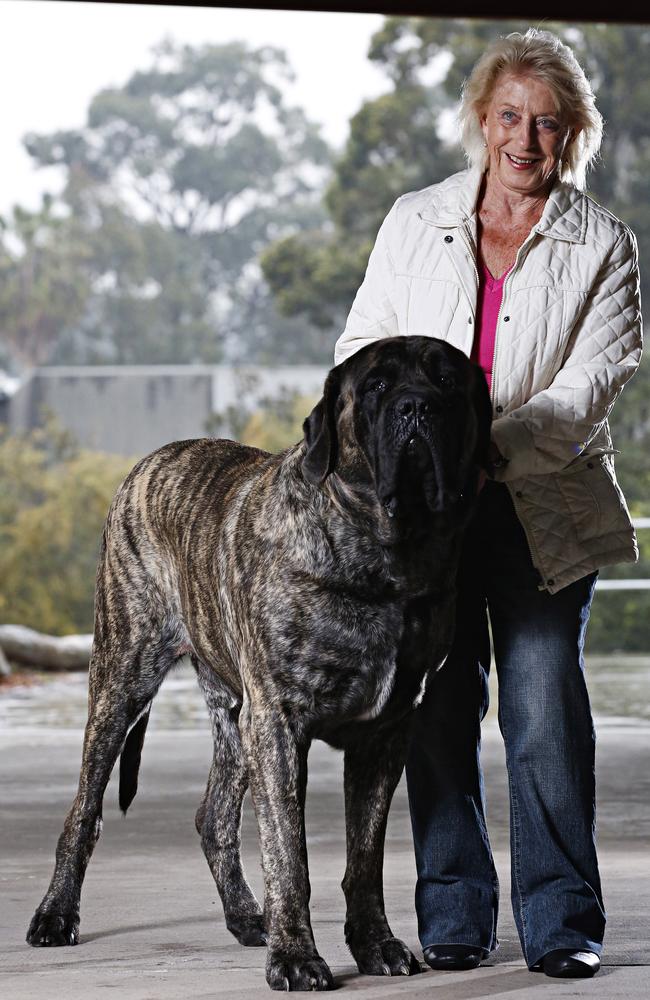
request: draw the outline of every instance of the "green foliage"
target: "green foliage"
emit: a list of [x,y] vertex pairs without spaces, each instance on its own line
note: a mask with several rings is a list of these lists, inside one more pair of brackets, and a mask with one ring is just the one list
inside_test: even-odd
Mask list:
[[[344,319],[343,308],[352,301],[363,276],[372,244],[369,240],[355,241],[342,234],[336,240],[326,234],[313,232],[290,236],[273,244],[262,256],[262,266],[266,277],[274,291],[276,303],[281,313],[288,316],[304,315],[309,323],[324,329],[331,328],[337,316],[340,324]],[[330,355],[328,361],[332,356],[334,344],[332,339]]]
[[[612,652],[647,653],[650,648],[650,590],[597,591],[594,598],[587,636],[586,652],[608,653]],[[601,578],[626,579],[650,579],[650,529],[641,529],[638,533],[640,556],[638,563],[605,567],[601,573]],[[647,502],[643,516],[650,514],[650,503]],[[635,516],[642,516],[640,510],[634,510]]]
[[309,322],[324,328],[341,328],[355,293],[363,278],[369,254],[381,221],[397,197],[409,190],[420,188],[463,167],[459,150],[450,148],[439,138],[437,130],[441,113],[449,103],[435,90],[411,82],[364,105],[351,119],[349,137],[324,198],[332,223],[317,230],[303,231],[269,247],[261,256],[262,270],[273,292],[280,312],[286,316],[304,315]]
[[247,445],[271,452],[279,452],[299,441],[303,437],[302,423],[317,401],[316,397],[306,396],[282,386],[275,395],[262,397],[255,402],[247,402],[258,387],[258,382],[254,375],[241,373],[238,380],[238,402],[224,411],[213,414],[206,427],[206,432],[214,437],[225,436]]
[[86,237],[92,252],[92,270],[95,277],[94,293],[81,323],[64,331],[59,339],[53,359],[57,363],[124,363],[164,363],[215,362],[221,359],[223,344],[217,332],[206,294],[206,263],[197,252],[189,236],[163,227],[158,221],[136,222],[118,206],[106,205],[101,208],[102,226],[87,230]]
[[66,436],[50,424],[46,429],[19,436],[0,434],[0,481],[3,485],[0,504],[0,621],[26,625],[51,634],[66,634],[92,631],[95,574],[104,520],[113,494],[133,463],[123,458],[77,450]]
[[250,415],[243,429],[241,437],[242,443],[271,452],[279,452],[301,440],[303,435],[302,425],[305,417],[317,402],[317,398],[293,393],[285,393],[282,397],[272,400],[262,401],[261,407]]
[[613,442],[619,453],[615,456],[616,474],[627,500],[635,510],[650,514],[650,366],[645,354],[638,371],[625,388],[610,417]]
[[372,101],[366,102],[351,120],[349,137],[343,155],[337,163],[334,179],[326,195],[326,203],[336,226],[350,237],[366,239],[376,233],[383,218],[395,199],[406,192],[429,184],[462,167],[462,159],[457,152],[445,148],[437,134],[438,121],[445,104],[440,98],[437,90],[409,83]]
[[[441,86],[455,104],[458,100],[463,82],[490,42],[496,38],[514,31],[525,32],[531,24],[523,21],[507,20],[450,19],[405,17],[389,17],[372,39],[368,57],[381,66],[397,88],[408,86],[421,79],[423,72],[428,70],[436,59],[446,56],[446,67],[442,75]],[[558,22],[544,22],[544,28],[560,35],[567,26]]]

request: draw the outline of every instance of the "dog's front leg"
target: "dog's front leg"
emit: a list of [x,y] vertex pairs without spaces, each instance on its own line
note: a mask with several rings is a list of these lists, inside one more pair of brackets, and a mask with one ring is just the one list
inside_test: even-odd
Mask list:
[[381,738],[363,739],[346,749],[344,766],[347,854],[347,866],[342,885],[347,905],[345,932],[346,941],[361,973],[372,975],[412,975],[421,971],[419,963],[404,943],[393,936],[385,916],[383,893],[383,862],[385,833],[390,803],[404,766],[409,728],[405,723],[398,733],[381,733]]
[[252,704],[242,710],[239,721],[243,747],[246,755],[251,792],[260,834],[265,891],[264,912],[268,941],[266,977],[271,988],[277,990],[323,990],[334,988],[331,972],[316,950],[309,915],[310,889],[304,823],[304,811],[308,742],[297,738],[284,714],[278,709]]

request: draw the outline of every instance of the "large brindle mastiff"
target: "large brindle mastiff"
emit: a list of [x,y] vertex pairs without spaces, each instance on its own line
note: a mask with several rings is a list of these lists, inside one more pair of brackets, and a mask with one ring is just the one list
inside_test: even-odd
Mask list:
[[[315,737],[344,750],[347,863],[343,884],[347,905],[345,938],[361,973],[376,975],[412,974],[420,970],[415,957],[391,932],[384,913],[382,882],[383,845],[389,804],[404,765],[410,717],[423,694],[427,673],[442,665],[452,640],[456,569],[463,532],[475,502],[480,468],[487,468],[491,403],[483,373],[458,350],[430,337],[396,337],[372,343],[329,372],[321,399],[304,423],[304,441],[277,456],[224,440],[198,439],[169,444],[138,463],[118,491],[107,518],[97,579],[95,633],[89,676],[89,712],[78,792],[59,840],[52,882],[30,925],[26,940],[37,947],[78,943],[81,881],[101,828],[103,793],[120,754],[119,802],[125,812],[135,796],[140,758],[151,703],[169,669],[189,654],[211,713],[215,756],[195,824],[224,906],[226,926],[243,945],[268,945],[266,976],[272,989],[328,989],[334,985],[330,969],[317,952],[311,928],[304,814],[308,748]],[[240,861],[240,816],[246,786],[250,786],[260,834],[265,888],[263,912],[247,883]]]

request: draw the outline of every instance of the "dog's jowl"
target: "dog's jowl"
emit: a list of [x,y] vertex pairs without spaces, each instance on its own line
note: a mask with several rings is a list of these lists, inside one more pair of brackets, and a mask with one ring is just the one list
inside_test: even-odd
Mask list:
[[[392,935],[383,909],[382,870],[384,833],[391,797],[403,769],[411,715],[423,693],[427,673],[443,663],[452,639],[456,570],[463,530],[472,512],[480,469],[488,465],[490,402],[483,374],[458,350],[430,337],[397,337],[373,343],[329,372],[322,399],[304,423],[304,440],[277,456],[227,441],[200,439],[170,444],[139,462],[118,490],[107,518],[97,579],[94,641],[89,674],[89,710],[78,791],[59,839],[52,882],[28,929],[27,941],[37,947],[78,943],[80,893],[85,870],[100,832],[103,794],[114,764],[120,755],[120,806],[125,812],[134,797],[150,705],[166,673],[179,658],[189,653],[211,714],[215,755],[195,824],[223,903],[227,927],[243,945],[267,945],[266,977],[273,989],[327,989],[333,985],[330,970],[316,949],[310,922],[304,808],[309,744],[316,737],[344,750],[347,845],[345,938],[362,974],[417,973],[419,965],[406,946]],[[259,827],[264,875],[263,911],[249,887],[239,857],[241,802],[249,785]]]

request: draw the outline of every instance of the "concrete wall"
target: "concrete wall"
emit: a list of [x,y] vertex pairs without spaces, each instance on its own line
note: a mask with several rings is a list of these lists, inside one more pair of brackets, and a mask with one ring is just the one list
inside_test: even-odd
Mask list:
[[[320,396],[327,368],[318,366],[289,366],[272,368],[185,365],[181,366],[145,366],[45,367],[35,369],[10,399],[7,422],[14,433],[31,429],[42,424],[50,413],[83,445],[93,449],[129,456],[143,455],[170,441],[204,436],[211,415],[242,405],[252,407],[265,396],[276,396],[285,388],[307,396]],[[228,426],[219,430],[220,436],[228,436]]]

